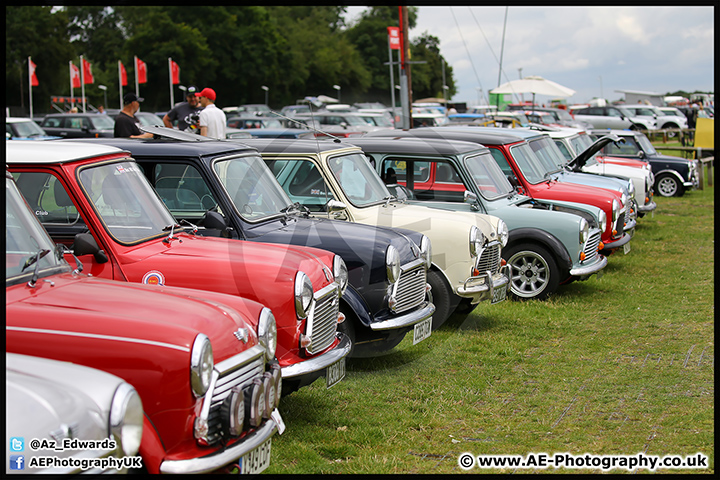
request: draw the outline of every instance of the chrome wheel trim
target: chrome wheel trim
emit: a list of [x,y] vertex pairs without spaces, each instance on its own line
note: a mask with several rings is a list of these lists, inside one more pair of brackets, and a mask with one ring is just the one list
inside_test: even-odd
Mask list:
[[549,283],[551,273],[549,265],[543,257],[536,252],[530,251],[519,251],[510,257],[508,262],[512,267],[511,289],[512,293],[519,297],[526,298],[533,298],[541,294],[547,287]]

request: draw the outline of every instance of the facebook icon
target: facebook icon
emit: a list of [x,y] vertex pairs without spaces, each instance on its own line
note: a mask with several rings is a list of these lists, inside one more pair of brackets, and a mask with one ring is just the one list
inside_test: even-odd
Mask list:
[[22,455],[11,455],[9,460],[10,462],[10,469],[13,470],[24,470],[24,456]]

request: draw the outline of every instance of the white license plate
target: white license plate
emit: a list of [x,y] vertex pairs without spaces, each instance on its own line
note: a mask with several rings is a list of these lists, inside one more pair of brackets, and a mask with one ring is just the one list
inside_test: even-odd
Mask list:
[[414,345],[426,339],[431,336],[432,330],[432,316],[418,323],[414,326],[413,339],[413,345]]
[[494,289],[493,292],[491,303],[492,304],[498,303],[503,301],[506,300],[507,294],[507,284],[499,288]]
[[624,254],[628,254],[631,250],[630,243],[628,242],[623,246]]
[[345,358],[343,358],[335,363],[327,367],[326,379],[327,381],[327,388],[332,387],[343,379],[345,375]]
[[270,465],[271,447],[271,437],[267,441],[254,450],[245,455],[241,459],[241,474],[256,474],[265,470]]

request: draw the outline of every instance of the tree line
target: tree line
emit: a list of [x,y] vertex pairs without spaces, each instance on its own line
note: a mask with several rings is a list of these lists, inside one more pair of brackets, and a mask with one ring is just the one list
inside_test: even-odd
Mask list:
[[[308,95],[338,96],[332,85],[339,85],[342,103],[379,100],[390,106],[390,75],[388,63],[387,26],[398,26],[398,7],[386,6],[369,7],[351,26],[346,21],[346,6],[127,6],[6,6],[6,106],[28,106],[28,55],[36,65],[37,86],[32,89],[34,111],[50,112],[50,96],[70,94],[69,61],[79,66],[80,54],[91,63],[94,83],[84,87],[89,104],[104,104],[104,92],[96,86],[105,84],[108,108],[119,108],[118,59],[126,67],[128,84],[122,92],[135,91],[133,56],[147,63],[147,83],[140,85],[140,95],[146,99],[142,109],[149,111],[167,110],[170,105],[168,57],[180,66],[180,84],[214,88],[217,93],[217,103],[220,107],[265,102],[266,86],[270,107],[280,108]],[[425,32],[413,39],[417,14],[416,7],[408,7],[412,62],[412,74],[413,98],[443,96],[442,61],[439,39]],[[452,67],[445,65],[445,80],[448,100],[456,93]],[[182,91],[174,89],[175,102],[182,100]],[[398,71],[395,65],[394,80],[399,85]],[[80,89],[75,89],[74,96],[80,97]],[[396,49],[392,60],[398,61]]]

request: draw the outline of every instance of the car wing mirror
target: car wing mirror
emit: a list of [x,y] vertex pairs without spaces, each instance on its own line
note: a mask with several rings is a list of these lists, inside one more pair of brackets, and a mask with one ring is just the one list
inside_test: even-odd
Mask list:
[[229,237],[228,233],[231,229],[229,228],[223,215],[216,211],[212,210],[207,210],[202,219],[198,223],[198,225],[203,226],[207,230],[218,230],[221,232],[221,236],[225,237]]
[[75,236],[73,247],[73,253],[77,256],[92,254],[97,262],[101,264],[107,262],[108,258],[105,252],[99,248],[99,247],[93,236],[89,233],[80,233]]
[[329,214],[332,213],[337,213],[343,211],[347,209],[347,205],[342,202],[339,201],[334,199],[330,199],[327,203],[326,206],[326,210]]
[[474,204],[477,200],[477,195],[474,193],[467,190],[466,190],[463,195],[463,201],[466,203]]
[[646,157],[645,152],[641,150],[642,151],[639,151],[638,155],[640,159],[644,159]]

